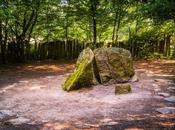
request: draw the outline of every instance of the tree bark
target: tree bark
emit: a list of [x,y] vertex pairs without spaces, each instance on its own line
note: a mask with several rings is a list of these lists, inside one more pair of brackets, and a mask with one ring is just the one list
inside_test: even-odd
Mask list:
[[113,28],[112,39],[112,44],[116,43],[115,42],[115,37],[116,29],[117,17],[117,13],[115,13],[115,16]]
[[97,43],[97,20],[96,22],[97,18],[97,15],[96,17],[97,13],[97,6],[98,0],[91,0],[91,11],[92,19],[93,33],[93,48],[95,48]]
[[120,17],[119,11],[118,13],[117,24],[116,32],[115,43],[116,44],[118,44],[118,39],[120,26],[120,20],[121,22]]
[[2,60],[3,58],[2,54],[3,56],[2,52],[3,54],[3,48],[2,50],[3,46],[2,48],[3,41],[2,28],[2,20],[0,20],[0,42],[1,54],[0,52],[1,56],[2,63],[4,61]]

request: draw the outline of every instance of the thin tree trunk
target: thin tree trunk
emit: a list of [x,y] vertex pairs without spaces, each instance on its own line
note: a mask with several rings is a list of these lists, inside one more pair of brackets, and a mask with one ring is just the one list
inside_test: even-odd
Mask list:
[[166,38],[166,50],[165,50],[167,58],[169,55],[170,57],[170,40],[171,36],[169,35],[167,35]]
[[116,35],[115,40],[115,44],[118,44],[118,39],[120,26],[120,20],[121,22],[120,18],[120,14],[118,14],[117,22]]
[[7,51],[6,53],[7,49],[6,51],[7,43],[8,33],[7,22],[8,24],[8,19],[6,19],[5,24],[5,35],[3,45],[4,52],[3,55],[3,63],[6,63],[7,58],[6,60]]
[[96,25],[96,19],[97,18],[93,17],[93,42],[95,47],[97,43],[97,38]]
[[117,19],[117,13],[116,11],[115,16],[113,28],[112,39],[112,44],[114,44],[115,40],[116,27]]
[[98,1],[94,0],[91,0],[91,7],[92,19],[93,33],[93,48],[95,48],[97,43],[97,24],[96,17],[97,5]]
[[3,53],[2,55],[3,52],[3,48],[2,50],[3,46],[2,48],[3,44],[2,46],[3,42],[3,38],[2,31],[2,20],[0,20],[0,42],[1,54],[0,52],[1,56],[2,64],[3,62]]

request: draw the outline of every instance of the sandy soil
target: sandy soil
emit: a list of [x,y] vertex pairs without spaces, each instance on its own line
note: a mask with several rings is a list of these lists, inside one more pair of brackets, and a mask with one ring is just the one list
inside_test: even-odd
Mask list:
[[[174,106],[174,103],[165,102],[163,97],[157,95],[158,92],[155,87],[159,87],[159,92],[167,92],[175,96],[175,92],[166,88],[171,87],[175,87],[175,61],[171,60],[161,61],[139,61],[135,62],[135,67],[136,73],[139,78],[139,82],[131,83],[133,87],[131,94],[117,95],[114,94],[114,85],[98,85],[90,88],[86,88],[68,93],[62,90],[61,86],[63,83],[66,76],[74,69],[74,62],[64,63],[59,63],[53,62],[18,65],[7,66],[0,69],[0,110],[9,110],[16,114],[13,116],[0,120],[0,129],[5,130],[48,130],[71,129],[99,129],[106,130],[110,129],[117,130],[132,130],[130,129],[139,130],[146,129],[150,130],[163,129],[175,130],[175,115],[169,114],[164,115],[157,112],[154,109],[165,106]],[[27,123],[15,125],[9,121],[18,117],[22,117],[29,120]]]

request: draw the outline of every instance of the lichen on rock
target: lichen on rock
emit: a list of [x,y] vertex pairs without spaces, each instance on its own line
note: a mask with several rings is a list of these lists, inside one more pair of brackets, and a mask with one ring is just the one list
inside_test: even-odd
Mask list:
[[128,50],[120,48],[113,47],[111,48],[99,48],[94,51],[96,61],[97,65],[97,67],[99,71],[100,78],[102,83],[106,83],[112,79],[114,79],[116,82],[121,83],[129,81],[134,74],[133,64],[131,54]]
[[95,82],[94,80],[93,63],[94,59],[94,55],[91,49],[89,48],[86,49],[82,51],[77,61],[75,70],[74,71],[71,75],[68,76],[63,86],[63,88],[65,91],[69,91],[78,89],[82,87],[86,87],[90,86]]
[[131,55],[129,51],[121,48],[117,48],[114,47],[110,48],[99,48],[94,50],[94,52],[89,48],[84,49],[80,54],[77,61],[74,72],[70,75],[67,78],[63,86],[63,89],[67,91],[75,90],[83,87],[87,87],[92,85],[95,84],[102,83],[107,83],[112,80],[116,82],[117,83],[122,83],[127,82],[131,79],[134,74],[134,72],[132,60]]

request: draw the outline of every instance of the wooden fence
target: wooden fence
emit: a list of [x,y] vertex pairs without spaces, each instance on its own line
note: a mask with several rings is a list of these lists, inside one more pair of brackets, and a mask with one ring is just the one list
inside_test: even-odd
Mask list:
[[73,59],[77,58],[79,54],[83,49],[87,47],[87,44],[82,42],[80,43],[79,41],[75,40],[71,41],[66,41],[68,42],[62,41],[58,41],[41,43],[29,44],[24,44],[24,47],[19,49],[20,48],[16,45],[18,44],[12,43],[13,42],[7,44],[6,48],[5,53],[2,53],[0,50],[0,64],[5,62],[4,61],[4,59],[6,63],[11,62],[16,62],[20,61],[17,59],[19,58],[21,53],[19,52],[23,51],[24,57],[23,56],[24,61],[35,60],[54,59],[52,60],[69,59]]
[[85,43],[81,43],[77,41],[66,41],[68,42],[62,41],[54,41],[56,42],[42,43],[38,44],[37,50],[35,52],[37,53],[30,53],[35,55],[34,57],[37,59],[51,59],[55,60],[64,59],[73,59],[77,58],[79,54],[86,46],[86,44]]
[[[68,60],[77,58],[80,52],[85,48],[92,45],[93,44],[88,43],[80,42],[77,40],[73,40],[71,41],[66,41],[68,42],[62,41],[57,41],[41,43],[29,44],[25,44],[25,42],[23,46],[19,46],[18,44],[12,42],[8,43],[5,47],[0,46],[0,64],[5,63],[12,62],[16,62],[23,61],[20,59],[25,59],[24,60],[24,61],[37,60],[44,60],[46,59],[59,60],[63,59]],[[145,46],[144,48],[145,43],[139,42],[134,42],[134,44],[131,42],[120,42],[116,45],[111,44],[113,43],[109,43],[106,45],[104,46],[111,46],[119,47],[127,49],[131,51],[133,57],[137,57],[144,56],[144,57],[149,53],[147,52],[155,53],[153,52],[158,52],[161,50],[156,48],[161,48],[161,44],[158,46],[154,46],[158,44],[146,44],[147,45],[152,45],[150,46]],[[105,44],[102,42],[96,44],[95,48],[101,47]],[[22,58],[21,58],[21,54],[22,54]],[[160,52],[163,53],[164,55],[164,52]]]

